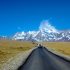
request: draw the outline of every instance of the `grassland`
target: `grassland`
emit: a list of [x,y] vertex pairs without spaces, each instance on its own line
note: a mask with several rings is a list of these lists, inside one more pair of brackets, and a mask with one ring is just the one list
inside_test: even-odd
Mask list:
[[11,58],[15,56],[21,52],[24,52],[36,46],[36,44],[28,41],[27,43],[27,41],[21,42],[23,41],[19,42],[21,41],[8,40],[0,40],[0,67],[5,63]]
[[[2,67],[2,65],[8,61],[8,60],[17,55],[20,53],[25,53],[25,51],[27,51],[32,48],[36,46],[37,46],[37,44],[29,41],[22,41],[24,42],[20,41],[8,40],[0,40],[0,67]],[[56,51],[60,53],[65,55],[70,56],[70,42],[42,42],[43,45],[53,50],[54,51]]]
[[54,51],[58,52],[65,55],[70,56],[70,42],[43,42],[43,45],[53,50]]

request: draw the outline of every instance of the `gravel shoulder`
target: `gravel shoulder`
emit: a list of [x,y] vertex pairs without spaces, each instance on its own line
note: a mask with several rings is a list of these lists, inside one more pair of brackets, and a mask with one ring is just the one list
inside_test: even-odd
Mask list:
[[21,64],[22,66],[22,64],[30,54],[35,48],[31,49],[29,51],[25,51],[24,53],[24,51],[15,56],[11,58],[4,64],[2,66],[0,70],[17,70],[17,69]]

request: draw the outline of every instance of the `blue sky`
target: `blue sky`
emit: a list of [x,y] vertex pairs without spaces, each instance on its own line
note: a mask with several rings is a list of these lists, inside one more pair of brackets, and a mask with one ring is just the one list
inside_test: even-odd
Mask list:
[[54,26],[58,29],[61,30],[65,30],[70,29],[70,0],[0,0],[0,35],[11,35],[15,33],[15,32],[22,31],[37,30],[38,30],[38,28],[40,24],[41,21],[44,20],[48,20],[49,18],[49,20],[53,26]]

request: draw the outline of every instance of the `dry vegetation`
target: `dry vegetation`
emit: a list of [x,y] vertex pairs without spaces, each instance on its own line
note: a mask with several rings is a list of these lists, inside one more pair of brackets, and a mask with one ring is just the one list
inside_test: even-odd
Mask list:
[[[24,42],[20,41],[8,40],[0,40],[0,67],[5,63],[11,58],[15,56],[20,53],[22,53],[36,46],[37,46],[37,44],[32,42],[27,41],[29,42],[25,41],[22,41]],[[43,42],[43,45],[50,48],[55,51],[59,52],[66,55],[70,56],[70,42]]]
[[31,48],[36,46],[36,44],[31,42],[25,42],[27,41],[21,42],[23,41],[19,42],[21,41],[17,41],[5,40],[0,40],[0,67],[5,63],[11,58],[20,53],[21,52],[27,51],[27,50],[31,49]]
[[43,45],[50,48],[55,51],[65,55],[70,56],[70,42],[43,42]]

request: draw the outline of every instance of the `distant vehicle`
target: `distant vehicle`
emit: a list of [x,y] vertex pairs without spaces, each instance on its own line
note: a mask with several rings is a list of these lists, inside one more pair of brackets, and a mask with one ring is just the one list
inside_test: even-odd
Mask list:
[[38,48],[42,48],[43,46],[40,44],[38,44]]

